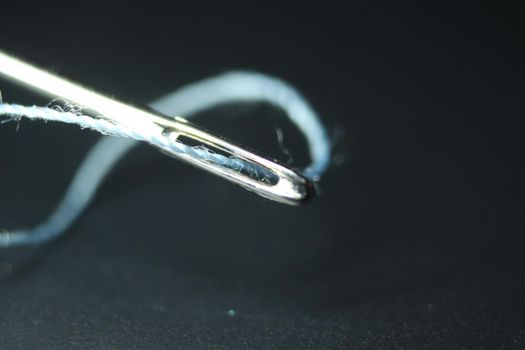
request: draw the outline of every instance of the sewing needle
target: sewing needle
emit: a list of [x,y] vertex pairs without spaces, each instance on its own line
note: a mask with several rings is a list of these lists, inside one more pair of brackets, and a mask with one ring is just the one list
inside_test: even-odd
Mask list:
[[99,118],[106,119],[131,128],[145,128],[156,134],[156,137],[165,137],[171,142],[179,142],[192,145],[197,144],[213,151],[217,151],[261,169],[272,174],[272,181],[262,179],[249,173],[226,167],[188,153],[175,152],[170,150],[162,149],[163,152],[189,163],[239,185],[262,196],[285,204],[294,205],[305,203],[315,192],[312,183],[295,171],[275,161],[257,154],[219,136],[214,135],[194,125],[179,117],[170,118],[131,106],[102,95],[44,70],[38,68],[0,51],[0,74],[14,82],[21,84],[53,98],[58,98],[86,108]]

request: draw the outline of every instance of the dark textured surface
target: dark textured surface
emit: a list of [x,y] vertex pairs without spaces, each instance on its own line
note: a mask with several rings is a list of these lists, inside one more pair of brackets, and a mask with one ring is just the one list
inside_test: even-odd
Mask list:
[[[47,247],[0,252],[0,349],[153,348],[412,349],[439,348],[497,349],[525,346],[523,187],[523,45],[519,14],[512,10],[460,5],[450,8],[347,8],[324,5],[281,6],[228,4],[190,8],[178,4],[164,5],[129,2],[125,6],[64,5],[35,8],[23,3],[2,5],[0,47],[85,84],[140,105],[185,83],[232,68],[249,68],[276,75],[293,83],[308,97],[330,127],[347,131],[336,152],[347,160],[328,173],[321,183],[322,195],[305,208],[290,208],[267,201],[144,147],[132,152],[108,179],[88,212],[66,237]],[[98,136],[69,126],[23,122],[17,134],[13,124],[0,127],[0,224],[7,229],[33,224],[44,218],[59,198],[80,159]],[[198,123],[259,150],[280,156],[274,130],[277,125],[285,129],[285,141],[300,163],[304,150],[299,135],[271,108],[231,106],[206,113]],[[1,81],[4,100],[31,104],[45,101]]]

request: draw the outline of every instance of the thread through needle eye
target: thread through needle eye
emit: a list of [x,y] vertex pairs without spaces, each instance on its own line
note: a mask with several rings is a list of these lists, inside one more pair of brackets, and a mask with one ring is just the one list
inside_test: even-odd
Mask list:
[[175,157],[241,186],[264,197],[283,203],[293,205],[304,203],[314,194],[314,188],[311,182],[298,173],[275,161],[257,154],[232,142],[204,130],[178,117],[171,118],[134,107],[104,96],[15,58],[0,51],[0,75],[53,98],[57,98],[82,107],[83,116],[75,115],[89,127],[100,129],[110,134],[130,137],[147,142],[170,156]]

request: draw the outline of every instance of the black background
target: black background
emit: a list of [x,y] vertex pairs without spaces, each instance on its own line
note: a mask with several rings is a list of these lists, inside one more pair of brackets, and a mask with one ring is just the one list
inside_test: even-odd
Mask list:
[[[140,106],[184,84],[231,69],[252,69],[278,76],[294,84],[309,99],[337,140],[335,154],[339,164],[331,168],[320,183],[322,194],[306,207],[293,208],[275,204],[143,146],[129,154],[106,181],[92,206],[67,236],[46,247],[0,251],[0,349],[50,348],[186,348],[381,349],[466,348],[477,349],[518,348],[525,343],[523,251],[523,45],[520,13],[514,9],[465,4],[446,7],[310,4],[233,3],[129,2],[119,4],[16,2],[1,5],[0,48],[99,90]],[[26,227],[41,221],[58,201],[80,160],[99,135],[70,126],[23,121],[18,132],[14,123],[0,127],[0,222],[2,228]],[[296,157],[295,166],[306,164],[306,150],[301,138],[277,110],[262,106],[228,106],[201,114],[197,123],[286,161],[276,144],[275,127],[284,128],[285,141]],[[5,102],[45,105],[46,100],[3,81],[0,85]]]

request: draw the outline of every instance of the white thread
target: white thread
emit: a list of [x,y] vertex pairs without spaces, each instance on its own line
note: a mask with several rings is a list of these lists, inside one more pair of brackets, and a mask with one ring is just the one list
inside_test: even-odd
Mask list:
[[[199,112],[221,104],[237,102],[266,102],[283,109],[304,134],[308,142],[312,163],[302,174],[317,181],[330,163],[330,144],[326,131],[321,124],[318,116],[294,88],[279,79],[252,72],[231,72],[186,86],[171,94],[165,96],[150,104],[153,108],[166,115],[180,114],[189,117]],[[77,171],[64,197],[56,209],[45,222],[31,229],[0,233],[0,247],[9,247],[23,245],[32,245],[48,241],[64,233],[85,209],[93,197],[99,185],[120,158],[137,143],[128,139],[103,137],[92,149]],[[119,136],[147,142],[158,147],[178,152],[187,153],[237,169],[244,166],[240,160],[215,154],[201,147],[191,147],[178,142],[168,142],[162,135],[162,129],[133,130],[126,126],[76,113],[66,112],[43,107],[29,107],[0,103],[0,115],[9,116],[16,119],[23,117],[76,124],[83,128],[93,129],[106,135]]]
[[271,175],[262,168],[234,157],[228,157],[212,152],[204,147],[191,147],[179,142],[172,142],[162,135],[163,128],[154,126],[147,129],[143,128],[131,128],[125,125],[119,124],[106,120],[92,117],[78,113],[64,112],[51,108],[34,106],[29,107],[13,104],[0,104],[0,115],[6,115],[15,120],[24,117],[35,120],[55,121],[78,125],[82,128],[88,128],[99,132],[105,135],[124,137],[130,138],[139,141],[144,141],[161,149],[177,153],[190,155],[195,158],[197,158],[239,171],[244,170],[268,182]]

